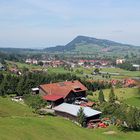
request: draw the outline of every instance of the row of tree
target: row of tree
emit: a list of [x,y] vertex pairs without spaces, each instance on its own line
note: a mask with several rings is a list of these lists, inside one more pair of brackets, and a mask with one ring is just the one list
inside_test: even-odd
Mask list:
[[40,84],[49,83],[64,81],[69,80],[74,80],[79,79],[74,75],[69,73],[63,74],[57,74],[53,73],[51,74],[35,72],[37,73],[29,73],[29,72],[25,74],[21,76],[20,76],[9,74],[0,74],[0,95],[2,96],[6,95],[15,94],[21,96],[25,94],[29,94],[31,92],[31,88],[36,87],[38,87]]
[[36,72],[32,73],[28,72],[26,72],[22,74],[24,75],[16,76],[18,75],[8,74],[4,74],[0,73],[0,95],[2,96],[6,95],[15,94],[21,96],[25,94],[29,94],[31,92],[31,88],[36,87],[37,87],[41,84],[48,83],[60,82],[68,80],[69,81],[74,80],[78,80],[82,82],[89,90],[94,91],[100,89],[109,88],[111,85],[109,83],[105,82],[94,81],[92,82],[88,81],[84,78],[82,78],[82,79],[78,77],[74,74],[68,73],[63,73],[59,74],[55,73],[51,73],[49,74],[45,72]]
[[127,70],[132,71],[136,71],[136,68],[134,67],[133,66],[130,62],[124,62],[126,63],[118,64],[117,67]]

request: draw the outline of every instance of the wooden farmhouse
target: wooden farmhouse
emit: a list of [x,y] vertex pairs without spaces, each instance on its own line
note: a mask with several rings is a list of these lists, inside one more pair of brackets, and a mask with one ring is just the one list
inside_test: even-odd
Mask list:
[[56,106],[64,102],[68,103],[72,103],[74,101],[78,98],[81,98],[86,96],[86,93],[87,89],[82,83],[77,80],[74,81],[70,81],[55,83],[48,84],[44,84],[39,86],[39,93],[43,98],[45,100],[51,104],[53,106],[51,107]]

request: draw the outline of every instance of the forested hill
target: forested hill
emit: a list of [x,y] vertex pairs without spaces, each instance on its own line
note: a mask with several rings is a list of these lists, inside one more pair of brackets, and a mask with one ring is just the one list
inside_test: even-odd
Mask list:
[[126,51],[134,49],[140,48],[140,47],[139,47],[132,45],[124,44],[108,40],[103,39],[99,39],[91,37],[83,36],[77,36],[77,37],[67,44],[63,46],[59,46],[47,48],[43,49],[50,52],[69,51],[74,51],[78,52],[76,51],[83,52],[98,52],[102,51],[105,52],[122,51]]

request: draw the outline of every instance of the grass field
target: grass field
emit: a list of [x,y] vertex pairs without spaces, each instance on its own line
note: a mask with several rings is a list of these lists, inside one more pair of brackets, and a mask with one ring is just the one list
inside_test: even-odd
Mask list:
[[19,103],[17,103],[10,100],[12,99],[8,98],[4,98],[0,97],[0,117],[16,116],[33,116],[32,109],[28,108],[26,105],[22,105]]
[[[116,75],[111,75],[111,79],[122,79],[127,78],[140,77],[140,71],[129,71],[118,68],[101,68],[100,72],[101,71],[102,72],[115,73],[119,73],[119,75],[117,75],[115,76]],[[83,71],[84,74],[86,75],[86,74],[93,78],[95,80],[99,80],[97,79],[102,80],[111,80],[109,79],[103,78],[102,75],[91,75],[91,74],[94,70],[96,68],[85,68],[81,67],[79,68],[75,68],[74,71],[79,70],[79,71]],[[83,74],[79,75],[82,76],[82,75]]]
[[[134,139],[135,140],[139,140],[140,134],[140,132],[130,132],[126,133],[119,131],[116,127],[112,126],[109,127],[105,129],[88,129],[82,128],[78,126],[70,121],[60,117],[53,117],[51,116],[41,117],[33,114],[30,109],[26,106],[12,101],[10,99],[4,98],[0,98],[0,140],[79,140],[77,139],[84,140],[94,140],[92,139],[101,140],[130,140]],[[104,132],[108,132],[111,134],[104,134]]]
[[140,108],[140,95],[139,97],[135,97],[129,98],[123,101],[126,103],[130,105],[135,106]]
[[23,67],[30,69],[28,70],[35,69],[42,69],[42,67],[38,65],[29,64],[17,62],[10,61],[6,61],[8,65],[9,68],[16,66],[14,65],[18,66],[19,69],[25,68]]
[[140,71],[129,71],[118,68],[104,68],[100,71],[115,73],[118,73],[123,76],[136,77],[140,76]]
[[[10,68],[16,65],[17,65],[19,69],[21,69],[25,67],[29,69],[29,70],[38,69],[38,70],[47,69],[49,73],[68,73],[68,72],[70,73],[70,71],[66,70],[62,67],[55,68],[49,67],[44,67],[44,68],[40,66],[36,65],[23,63],[17,62],[7,61],[8,67]],[[118,73],[121,75],[116,76],[112,75],[111,78],[112,79],[121,79],[131,77],[129,78],[134,77],[140,77],[140,72],[138,71],[129,71],[118,68],[103,68],[99,71],[114,73]],[[95,68],[88,68],[78,67],[80,68],[76,68],[72,69],[75,71],[71,72],[72,73],[73,73],[77,75],[77,76],[84,77],[82,76],[88,75],[92,78],[98,80],[96,79],[100,79],[103,80],[101,79],[108,80],[106,79],[101,77],[103,76],[97,75],[96,76],[94,75],[95,76],[91,75],[91,74]],[[83,74],[75,72],[78,70],[83,72]]]
[[46,72],[51,73],[72,73],[70,71],[66,70],[62,67],[57,67],[55,68],[51,67],[46,68],[49,70]]
[[[140,107],[140,94],[138,94],[139,90],[136,88],[117,88],[119,89],[114,89],[115,94],[118,98],[118,99],[122,101],[122,100],[128,104],[131,105],[135,106]],[[98,95],[99,91],[95,91],[97,92],[93,92],[93,96],[89,96],[88,95],[89,99],[97,101],[98,99]],[[103,90],[104,95],[106,100],[108,100],[109,92],[110,94],[110,89],[107,89]]]
[[[92,139],[101,140],[130,140],[134,139],[135,140],[139,140],[140,134],[140,132],[133,132],[125,133],[121,132],[115,128],[114,127],[110,127],[106,129],[100,129],[92,130],[81,128],[77,126],[69,121],[62,118],[54,117],[49,117],[49,116],[44,118],[30,117],[23,118],[19,117],[13,118],[1,118],[0,121],[0,139],[3,140],[79,140],[77,139],[84,140],[94,140]],[[107,131],[111,131],[116,132],[113,134],[104,134],[104,132],[109,132]]]

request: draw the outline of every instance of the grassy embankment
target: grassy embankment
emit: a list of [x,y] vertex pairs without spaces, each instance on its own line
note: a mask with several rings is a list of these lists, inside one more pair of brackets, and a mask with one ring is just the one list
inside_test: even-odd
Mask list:
[[[70,121],[62,118],[60,117],[50,117],[52,116],[41,117],[34,115],[29,108],[25,105],[20,104],[14,102],[9,99],[0,97],[0,140],[52,140],[78,140],[76,139],[85,140],[90,140],[94,139],[99,140],[133,140],[131,139],[139,140],[140,134],[140,132],[131,132],[125,133],[121,132],[116,128],[112,126],[105,129],[93,129],[93,130],[81,128]],[[105,134],[106,131],[109,134]]]

